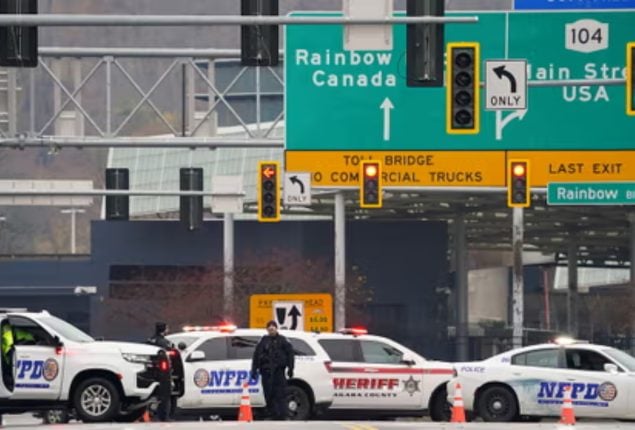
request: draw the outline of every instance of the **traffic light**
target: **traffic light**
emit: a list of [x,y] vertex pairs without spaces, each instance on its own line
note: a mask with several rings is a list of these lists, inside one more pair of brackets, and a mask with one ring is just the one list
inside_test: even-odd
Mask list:
[[448,66],[447,83],[446,117],[448,134],[478,134],[480,130],[480,78],[479,74],[480,60],[480,45],[476,43],[460,43],[448,43],[447,62]]
[[280,221],[280,163],[272,161],[259,162],[258,167],[258,220],[261,222],[276,222]]
[[[190,231],[200,228],[203,221],[203,196],[180,196],[180,221],[185,224]],[[203,168],[180,168],[180,191],[203,191]]]
[[361,164],[361,174],[360,176],[362,180],[360,188],[360,207],[365,208],[382,208],[382,180],[381,163],[378,161],[363,161]]
[[[22,68],[31,67],[37,67],[38,63],[38,28],[35,26],[16,26],[10,27],[4,26],[0,26],[0,67],[18,67]],[[5,14],[38,14],[38,0],[0,0],[0,15]]]
[[[106,196],[105,216],[106,220],[120,220],[125,221],[129,219],[129,196]],[[122,168],[107,168],[105,174],[106,190],[129,190],[129,170]]]
[[[243,25],[241,28],[241,65],[246,66],[277,66],[279,62],[279,33],[278,26],[274,25]],[[241,15],[246,16],[278,16],[279,13],[278,0],[241,0]]]
[[[408,24],[407,29],[407,87],[443,87],[444,48],[444,24]],[[443,17],[445,12],[445,0],[407,0],[407,17],[427,16]]]
[[526,160],[510,160],[508,163],[508,207],[530,207],[531,197],[529,179],[529,162]]
[[627,71],[626,80],[626,111],[627,115],[631,116],[635,116],[635,42],[631,42],[627,44],[627,66],[626,73]]

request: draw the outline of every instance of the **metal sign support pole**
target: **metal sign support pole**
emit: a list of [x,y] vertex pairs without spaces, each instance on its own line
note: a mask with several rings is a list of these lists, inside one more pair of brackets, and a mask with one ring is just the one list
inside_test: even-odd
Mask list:
[[223,227],[224,249],[223,257],[224,259],[224,280],[223,289],[224,317],[233,317],[234,307],[234,234],[234,214],[225,212],[224,217]]
[[569,336],[578,337],[578,278],[577,255],[577,245],[575,237],[575,232],[572,232],[568,246],[567,259],[568,257],[568,280],[567,303],[567,329]]
[[346,229],[345,204],[344,193],[340,192],[335,195],[335,212],[334,217],[335,239],[335,327],[336,330],[344,328],[346,324]]
[[524,223],[524,208],[513,208],[513,224],[512,241],[513,261],[512,280],[513,284],[512,301],[513,344],[514,348],[522,347],[523,341],[524,307],[523,251]]
[[465,216],[462,213],[455,218],[454,245],[455,271],[456,279],[456,297],[457,313],[456,336],[456,356],[458,361],[467,361],[469,358],[469,322],[468,299],[468,256],[466,238]]

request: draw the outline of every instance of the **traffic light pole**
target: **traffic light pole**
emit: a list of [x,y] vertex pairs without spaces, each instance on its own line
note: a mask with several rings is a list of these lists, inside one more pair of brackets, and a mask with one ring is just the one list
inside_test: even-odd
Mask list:
[[524,309],[523,249],[524,227],[524,208],[520,207],[513,207],[512,247],[513,257],[512,280],[512,313],[513,335],[513,347],[516,348],[522,347],[523,341]]
[[575,231],[572,231],[569,238],[567,257],[568,261],[568,280],[567,303],[567,330],[569,335],[573,337],[578,337],[578,282],[577,251],[578,247],[576,242]]
[[456,278],[456,305],[457,309],[456,328],[456,359],[459,361],[468,361],[469,357],[469,323],[468,300],[468,257],[466,237],[465,216],[462,213],[455,218],[454,243],[455,273]]
[[335,330],[344,329],[346,325],[346,230],[345,201],[343,192],[338,192],[335,196],[334,227],[335,231],[335,319]]
[[224,251],[223,253],[224,263],[224,278],[223,289],[224,317],[234,318],[234,304],[234,213],[224,213],[223,230]]

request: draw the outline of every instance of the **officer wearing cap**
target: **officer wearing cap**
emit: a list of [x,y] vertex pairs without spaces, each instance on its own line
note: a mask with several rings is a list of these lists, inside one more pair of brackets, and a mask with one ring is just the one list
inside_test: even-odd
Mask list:
[[269,415],[273,420],[285,420],[288,416],[288,406],[286,400],[286,385],[285,368],[289,378],[293,378],[294,364],[294,351],[288,340],[278,332],[278,324],[272,320],[267,323],[266,327],[268,334],[261,339],[253,353],[251,376],[254,380],[259,372],[262,379],[262,385]]

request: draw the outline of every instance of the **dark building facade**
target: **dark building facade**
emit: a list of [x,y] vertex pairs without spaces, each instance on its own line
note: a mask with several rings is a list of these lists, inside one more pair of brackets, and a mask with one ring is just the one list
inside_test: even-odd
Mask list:
[[[124,334],[102,318],[104,303],[116,288],[125,290],[129,276],[158,268],[171,273],[179,269],[222,267],[223,255],[223,224],[218,221],[206,221],[202,228],[191,232],[177,221],[150,221],[116,222],[94,221],[92,225],[91,242],[92,255],[78,259],[6,260],[0,262],[0,307],[13,306],[45,309],[72,322],[96,336],[117,337],[138,340],[146,338],[155,321],[146,321],[127,326]],[[452,356],[447,337],[447,288],[448,273],[446,224],[438,222],[401,221],[397,222],[349,221],[347,225],[347,267],[364,276],[364,287],[372,291],[372,299],[365,308],[363,321],[373,333],[389,336],[430,358],[446,359]],[[235,227],[235,263],[237,267],[258,266],[272,250],[277,249],[307,260],[323,259],[329,272],[322,275],[326,279],[333,279],[334,234],[332,221],[291,221],[273,224],[265,224],[249,221],[237,221]],[[88,296],[75,294],[74,287],[79,285],[97,286],[97,294]],[[152,295],[152,282],[146,282],[145,291]],[[173,288],[178,289],[180,281],[173,279]],[[302,286],[298,285],[295,292],[303,293]]]

